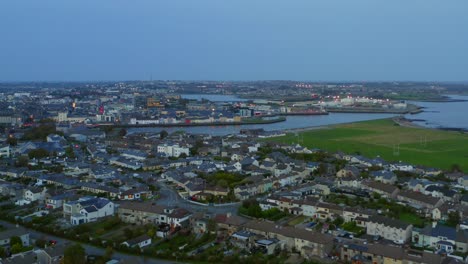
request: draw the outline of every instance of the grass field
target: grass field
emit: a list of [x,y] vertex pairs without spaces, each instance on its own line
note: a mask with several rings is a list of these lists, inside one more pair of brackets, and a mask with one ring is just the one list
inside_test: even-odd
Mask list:
[[418,216],[410,213],[403,213],[399,215],[400,220],[401,220],[410,224],[412,224],[420,227],[424,226],[424,220]]
[[333,152],[338,151],[342,151],[346,153],[359,153],[370,158],[379,156],[388,161],[402,161],[417,165],[422,165],[444,169],[448,169],[454,164],[458,164],[466,172],[468,172],[468,135],[459,132],[445,131],[430,129],[406,127],[400,126],[390,119],[377,120],[353,123],[333,126],[328,129],[322,129],[303,132],[296,134],[291,133],[281,137],[269,139],[267,140],[288,143],[298,143],[309,148],[318,148]]

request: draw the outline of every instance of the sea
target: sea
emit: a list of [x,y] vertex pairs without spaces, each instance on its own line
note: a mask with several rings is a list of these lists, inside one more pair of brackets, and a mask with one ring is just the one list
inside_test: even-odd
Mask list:
[[[182,131],[193,134],[210,134],[215,136],[239,133],[243,129],[255,129],[262,128],[266,131],[271,131],[297,129],[326,126],[331,125],[371,120],[394,117],[396,114],[368,113],[331,113],[327,115],[295,116],[287,116],[287,121],[270,124],[248,125],[224,126],[210,126],[157,128],[159,127],[132,128],[128,129],[128,133],[151,132],[157,133],[164,129],[169,132]],[[433,128],[459,128],[468,129],[468,96],[458,96],[454,95],[450,98],[456,99],[467,100],[462,102],[420,102],[414,101],[410,102],[425,108],[422,113],[404,116],[409,119],[416,119],[415,123],[422,126]],[[235,95],[193,94],[181,94],[182,98],[200,100],[203,98],[215,102],[239,102],[248,100],[236,97]]]
[[405,117],[409,119],[416,119],[413,123],[423,126],[431,128],[452,128],[463,129],[468,130],[468,96],[453,95],[449,95],[450,99],[462,100],[466,101],[452,102],[410,102],[423,107],[424,112],[413,115],[406,115]]

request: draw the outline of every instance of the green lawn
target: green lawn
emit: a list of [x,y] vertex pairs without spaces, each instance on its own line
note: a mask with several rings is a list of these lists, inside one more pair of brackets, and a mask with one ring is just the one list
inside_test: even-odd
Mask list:
[[302,216],[297,217],[291,220],[288,224],[288,225],[292,226],[296,226],[295,225],[303,223],[307,218],[307,217],[302,215]]
[[350,232],[357,234],[362,234],[364,232],[364,228],[362,227],[357,226],[355,222],[346,222],[348,223],[344,223],[341,227],[342,229],[347,231]]
[[416,226],[423,226],[424,224],[424,220],[420,217],[414,214],[408,213],[403,213],[399,215],[400,220],[401,220],[410,224],[412,224]]
[[[457,132],[418,128],[413,128],[398,126],[390,119],[377,120],[338,125],[333,126],[329,129],[324,129],[302,132],[297,136],[291,133],[285,136],[271,139],[268,141],[275,141],[285,143],[298,143],[300,138],[302,145],[311,148],[318,148],[333,152],[338,151],[342,151],[346,153],[359,153],[370,158],[379,156],[389,161],[402,161],[417,165],[422,165],[444,169],[448,169],[454,164],[458,164],[468,173],[468,135]],[[399,153],[396,149],[399,144]]]

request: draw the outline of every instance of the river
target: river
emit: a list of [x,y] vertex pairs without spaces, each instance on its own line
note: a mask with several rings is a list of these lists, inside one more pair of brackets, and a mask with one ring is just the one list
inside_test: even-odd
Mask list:
[[[194,134],[206,134],[217,135],[236,134],[242,129],[253,129],[262,128],[267,131],[304,128],[339,124],[393,117],[395,114],[350,113],[349,113],[331,113],[327,115],[295,116],[287,116],[287,121],[270,124],[248,125],[226,126],[211,126],[189,127],[151,128],[130,128],[129,133],[140,132],[158,132],[162,130],[173,132],[182,130]],[[468,128],[468,102],[410,102],[423,107],[424,107],[424,112],[414,115],[405,115],[410,119],[421,119],[425,121],[415,121],[416,124],[433,128],[447,127]],[[227,102],[234,102],[247,101],[232,95],[196,94],[183,94],[181,98],[201,100],[203,98],[216,102],[226,101]],[[455,99],[464,99],[468,100],[468,96],[450,96]]]
[[[148,128],[132,128],[128,129],[129,133],[142,132],[154,132],[156,133],[162,130],[173,132],[182,130],[188,133],[197,134],[225,135],[238,133],[242,129],[253,129],[262,128],[267,131],[303,128],[354,122],[386,118],[394,116],[394,114],[378,114],[356,113],[331,113],[327,115],[295,116],[287,116],[287,121],[270,124],[248,125],[226,126],[202,126],[192,127]],[[223,101],[230,102],[235,102],[246,101],[246,99],[239,98],[234,95],[195,94],[181,94],[182,98],[200,100],[204,98],[214,102],[219,102]]]

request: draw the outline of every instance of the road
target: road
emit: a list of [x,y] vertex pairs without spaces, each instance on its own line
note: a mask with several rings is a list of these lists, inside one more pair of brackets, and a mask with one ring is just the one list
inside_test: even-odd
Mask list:
[[[135,264],[163,264],[182,263],[180,262],[166,260],[150,258],[142,256],[136,256],[130,255],[120,252],[114,252],[111,258],[121,260],[130,260]],[[57,245],[66,244],[71,244],[76,242],[70,240],[43,233],[32,229],[26,228],[30,234],[30,238],[34,240],[36,239],[53,240],[57,241]],[[91,245],[79,242],[85,250],[87,255],[101,255],[101,256],[105,254],[105,249],[96,247]],[[9,229],[17,228],[16,225],[10,223],[5,221],[0,220],[0,224]]]
[[166,206],[177,206],[188,210],[194,212],[204,212],[214,214],[221,214],[230,213],[234,215],[237,214],[237,209],[238,211],[239,204],[228,205],[224,206],[204,206],[191,203],[185,199],[179,196],[176,190],[168,186],[163,182],[159,181],[157,184],[160,188],[159,192],[161,197],[155,203]]

